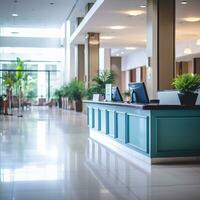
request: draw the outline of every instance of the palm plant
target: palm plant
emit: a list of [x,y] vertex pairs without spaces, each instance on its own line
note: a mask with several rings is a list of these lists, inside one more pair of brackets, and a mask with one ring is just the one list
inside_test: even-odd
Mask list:
[[17,58],[17,64],[16,71],[17,69],[16,74],[16,78],[19,82],[23,77],[24,62],[19,58]]
[[60,89],[56,89],[53,96],[54,96],[54,98],[58,103],[60,109],[62,107],[62,103],[63,91],[61,87]]
[[81,101],[85,94],[85,90],[84,83],[81,81],[75,79],[71,81],[68,86],[68,96],[69,98],[74,100],[75,101]]
[[105,88],[106,84],[114,84],[115,82],[116,75],[115,74],[112,70],[104,70],[100,71],[95,75],[93,79],[92,78],[93,83],[91,87],[91,88],[88,89],[88,96],[89,100],[91,98],[93,94],[98,93],[96,94],[101,94],[105,95]]

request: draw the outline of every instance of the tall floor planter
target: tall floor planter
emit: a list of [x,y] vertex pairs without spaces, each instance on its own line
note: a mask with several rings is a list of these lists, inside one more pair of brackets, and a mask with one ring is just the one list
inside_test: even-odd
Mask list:
[[83,109],[82,100],[76,100],[75,102],[75,106],[76,112],[82,112]]
[[60,97],[58,101],[59,108],[62,108],[62,99]]
[[75,108],[74,103],[74,102],[68,98],[67,108],[70,110],[74,110],[74,106]]

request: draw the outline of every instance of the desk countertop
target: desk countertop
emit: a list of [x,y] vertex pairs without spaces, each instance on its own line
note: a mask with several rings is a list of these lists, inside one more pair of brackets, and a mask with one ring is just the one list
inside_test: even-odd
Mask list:
[[200,105],[187,106],[185,105],[175,105],[159,104],[136,104],[128,103],[114,102],[98,101],[84,100],[83,103],[92,104],[97,104],[108,105],[124,107],[129,107],[141,109],[146,110],[185,110],[196,109],[200,110]]

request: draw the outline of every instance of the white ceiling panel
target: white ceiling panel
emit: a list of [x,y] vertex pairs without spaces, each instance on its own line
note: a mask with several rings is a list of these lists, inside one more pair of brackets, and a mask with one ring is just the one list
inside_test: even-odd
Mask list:
[[[45,27],[60,28],[71,11],[76,1],[77,0],[0,0],[0,26],[7,27]],[[12,14],[16,12],[19,16],[17,17],[13,17]]]

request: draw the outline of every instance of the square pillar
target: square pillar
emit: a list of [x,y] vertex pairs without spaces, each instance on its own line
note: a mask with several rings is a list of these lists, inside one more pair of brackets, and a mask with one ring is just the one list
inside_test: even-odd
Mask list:
[[84,81],[84,74],[85,66],[84,68],[85,62],[84,52],[85,46],[81,44],[80,44],[76,46],[76,76],[78,79],[79,80]]
[[92,81],[92,79],[96,74],[99,70],[99,48],[100,44],[99,37],[99,33],[88,33],[88,36],[86,40],[85,49],[85,77],[86,87],[88,87],[91,85]]
[[147,53],[148,59],[147,80],[147,88],[149,92],[151,98],[156,97],[158,90],[167,90],[172,88],[171,83],[175,75],[175,42],[175,0],[147,0]]

